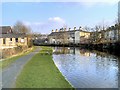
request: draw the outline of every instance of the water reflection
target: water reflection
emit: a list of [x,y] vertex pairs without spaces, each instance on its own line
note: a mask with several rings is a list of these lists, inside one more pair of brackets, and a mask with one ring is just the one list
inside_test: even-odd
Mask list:
[[79,88],[118,88],[118,76],[120,63],[118,59],[118,57],[101,52],[96,51],[92,51],[84,50],[85,49],[80,50],[79,48],[73,48],[65,47],[67,48],[58,47],[60,48],[56,47],[52,49],[54,49],[54,53],[53,58],[55,63],[58,68],[66,78],[74,87]]

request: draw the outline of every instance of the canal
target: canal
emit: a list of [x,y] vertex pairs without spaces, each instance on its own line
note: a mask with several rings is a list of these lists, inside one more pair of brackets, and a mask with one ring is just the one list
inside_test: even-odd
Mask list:
[[120,58],[116,56],[101,52],[92,50],[92,51],[87,50],[83,49],[76,48],[70,47],[54,47],[53,50],[53,58],[54,62],[60,71],[66,79],[70,82],[73,87],[78,88],[117,88],[119,87],[120,65]]

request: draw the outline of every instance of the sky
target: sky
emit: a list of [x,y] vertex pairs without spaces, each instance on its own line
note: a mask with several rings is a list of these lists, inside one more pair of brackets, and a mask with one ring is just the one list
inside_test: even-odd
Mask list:
[[117,15],[118,9],[117,0],[112,0],[115,2],[111,2],[105,1],[107,2],[103,2],[97,1],[99,2],[93,1],[87,1],[89,0],[83,1],[84,0],[73,2],[51,2],[35,2],[31,1],[27,2],[17,2],[13,1],[9,2],[6,1],[6,2],[2,2],[2,17],[0,17],[0,21],[2,18],[2,25],[6,26],[7,25],[11,26],[15,25],[16,22],[19,21],[23,22],[26,25],[30,27],[31,27],[32,31],[35,32],[44,34],[48,34],[51,33],[51,30],[59,29],[63,27],[65,27],[73,29],[74,27],[79,28],[80,26],[83,27],[87,26],[92,28],[96,25],[103,25],[103,23],[106,25],[112,25],[114,24],[116,19],[117,19]]

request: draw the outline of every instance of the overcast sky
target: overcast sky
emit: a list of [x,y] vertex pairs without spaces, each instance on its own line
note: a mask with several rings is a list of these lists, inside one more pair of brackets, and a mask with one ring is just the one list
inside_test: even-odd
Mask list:
[[2,3],[2,25],[8,25],[13,26],[17,21],[21,21],[25,24],[31,27],[34,32],[46,33],[50,33],[52,29],[58,29],[64,26],[66,26],[72,28],[75,26],[78,28],[79,28],[79,26],[85,27],[86,26],[93,27],[96,25],[103,24],[103,22],[106,24],[111,25],[114,23],[117,18],[118,6],[117,4],[118,0],[112,0],[112,2],[109,2],[109,0],[105,0],[104,2],[100,2],[100,0],[96,1],[92,0],[85,0],[87,1],[80,0],[79,2],[76,0],[76,2],[51,2],[53,1],[49,2],[40,2],[30,2],[30,0],[29,1],[29,2],[8,2],[5,0],[6,2]]

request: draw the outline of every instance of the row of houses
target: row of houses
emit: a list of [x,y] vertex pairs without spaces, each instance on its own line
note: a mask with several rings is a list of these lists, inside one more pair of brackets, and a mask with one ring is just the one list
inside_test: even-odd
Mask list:
[[62,29],[61,28],[58,32],[57,28],[54,32],[54,30],[52,30],[51,34],[48,35],[48,40],[49,44],[74,44],[85,43],[89,43],[90,36],[90,32],[85,31],[84,32],[80,26],[79,29],[75,29],[77,28],[75,26],[73,30],[68,29],[70,30],[66,30],[66,28]]
[[96,44],[102,44],[100,43],[104,44],[111,43],[119,42],[120,40],[120,26],[114,25],[116,26],[112,26],[108,28],[105,30],[98,31],[92,32],[91,31],[91,35],[90,38],[92,39],[90,39],[91,43]]
[[28,39],[26,35],[27,34],[21,33],[13,33],[13,31],[11,27],[9,26],[1,26],[0,29],[0,49],[13,48],[19,46],[19,45],[26,46],[28,45]]
[[95,44],[106,43],[104,44],[108,43],[112,43],[119,42],[120,40],[120,0],[118,3],[118,23],[113,26],[109,27],[110,28],[104,29],[99,31],[89,32],[84,29],[83,30],[80,26],[79,29],[78,28],[77,30],[75,26],[73,30],[70,30],[70,27],[69,30],[66,30],[66,28],[63,28],[59,30],[56,29],[55,32],[53,29],[51,33],[51,34],[48,35],[48,40],[50,44],[67,44],[71,43],[76,44]]
[[93,44],[108,43],[112,43],[116,42],[120,40],[120,33],[119,26],[118,25],[112,26],[108,28],[105,30],[96,31],[92,32],[89,32],[84,29],[80,28],[78,29],[77,30],[75,26],[73,30],[69,30],[63,29],[58,31],[56,28],[55,32],[53,29],[51,33],[51,34],[48,35],[48,40],[49,44],[72,44],[70,43],[75,44]]

